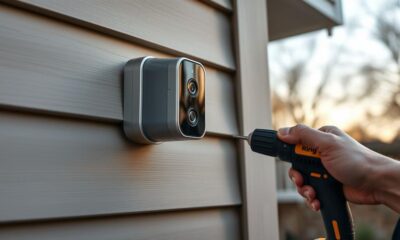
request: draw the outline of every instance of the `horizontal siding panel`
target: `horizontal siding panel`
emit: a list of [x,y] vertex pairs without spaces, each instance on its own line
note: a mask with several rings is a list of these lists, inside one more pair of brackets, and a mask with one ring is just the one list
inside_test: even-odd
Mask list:
[[[110,121],[122,121],[122,69],[128,59],[149,55],[163,57],[169,57],[155,51],[106,36],[71,25],[49,19],[41,16],[5,6],[0,6],[0,106],[25,108]],[[207,68],[206,96],[207,118],[207,128],[209,132],[225,134],[237,134],[238,130],[234,92],[234,82],[231,75],[211,68]]]
[[234,70],[234,61],[232,33],[230,18],[223,13],[198,1],[177,0],[159,1],[125,0],[114,1],[104,0],[30,0],[16,1],[12,0],[7,2],[32,10],[91,28],[109,34],[142,43],[151,43],[153,47],[173,53],[182,53],[219,66],[223,68]]
[[202,140],[164,143],[157,145],[145,146],[132,144],[124,139],[120,124],[101,123],[71,119],[56,118],[30,114],[8,112],[2,111],[0,117],[0,222],[19,220],[125,213],[204,207],[237,205],[241,203],[239,188],[238,163],[234,140],[207,137]]
[[143,239],[153,240],[237,240],[241,239],[239,216],[236,209],[228,208],[223,209],[210,209],[198,211],[172,212],[147,215],[127,216],[74,220],[51,221],[32,223],[23,223],[0,225],[0,239],[5,240],[86,240],[90,239],[103,240],[145,240]]

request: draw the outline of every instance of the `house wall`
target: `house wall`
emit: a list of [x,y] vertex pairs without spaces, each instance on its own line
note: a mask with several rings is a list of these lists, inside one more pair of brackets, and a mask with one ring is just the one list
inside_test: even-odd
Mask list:
[[[251,125],[240,117],[247,108],[240,100],[252,94],[249,90],[242,91],[245,75],[238,76],[238,46],[248,47],[252,42],[239,43],[240,35],[234,24],[235,6],[229,1],[150,1],[40,0],[12,1],[0,2],[0,239],[228,239],[277,239],[277,230],[274,165],[273,161],[261,165],[271,173],[262,180],[263,172],[249,173],[258,163],[244,169],[250,156],[244,156],[240,153],[248,148],[238,144],[231,136],[243,132],[243,123],[248,129]],[[122,68],[129,59],[147,55],[158,57],[187,56],[205,64],[207,75],[206,89],[207,133],[203,140],[165,143],[153,146],[140,146],[128,141],[122,133]],[[263,185],[246,181],[250,176],[267,182],[268,188],[257,195],[256,190]],[[255,215],[250,207],[262,203],[259,199],[268,199],[264,207],[269,210]],[[252,219],[262,219],[263,226],[252,229],[244,226]],[[267,107],[257,121],[271,118]],[[269,230],[264,235],[252,234],[261,228]],[[257,82],[250,81],[247,86],[257,86]],[[267,78],[265,70],[261,76]],[[238,17],[235,23],[242,23]]]

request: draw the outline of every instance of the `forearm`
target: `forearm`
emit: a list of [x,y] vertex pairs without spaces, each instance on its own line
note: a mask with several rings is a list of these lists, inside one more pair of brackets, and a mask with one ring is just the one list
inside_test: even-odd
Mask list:
[[381,156],[382,161],[386,162],[380,168],[379,173],[379,177],[377,181],[377,187],[376,185],[377,192],[377,196],[376,196],[381,203],[387,206],[398,213],[400,213],[400,161],[395,160],[387,157]]

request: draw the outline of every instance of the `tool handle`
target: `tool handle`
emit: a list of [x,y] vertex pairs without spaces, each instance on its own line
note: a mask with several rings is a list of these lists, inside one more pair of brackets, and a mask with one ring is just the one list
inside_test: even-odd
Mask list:
[[267,129],[255,129],[251,135],[249,142],[252,150],[259,153],[271,156],[275,156],[284,161],[292,163],[292,167],[301,173],[303,177],[305,185],[310,185],[316,190],[316,196],[319,200],[321,205],[321,212],[325,226],[327,237],[328,240],[354,240],[354,235],[352,219],[343,191],[343,185],[327,173],[323,166],[319,155],[315,149],[300,145],[293,145],[285,143],[278,139],[276,131]]
[[300,161],[293,162],[293,168],[299,171],[303,176],[304,184],[312,186],[316,192],[316,197],[320,202],[320,208],[323,219],[328,240],[354,240],[354,233],[352,217],[345,197],[343,191],[343,187],[341,183],[328,174],[328,173],[322,165],[322,163],[316,164],[304,163],[299,159]]

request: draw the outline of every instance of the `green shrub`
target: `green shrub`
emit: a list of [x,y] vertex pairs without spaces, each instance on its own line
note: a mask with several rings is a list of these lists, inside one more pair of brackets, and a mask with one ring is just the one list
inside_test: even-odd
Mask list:
[[356,231],[355,237],[356,235],[356,240],[375,240],[377,239],[376,235],[373,230],[368,224],[362,223],[356,227]]

